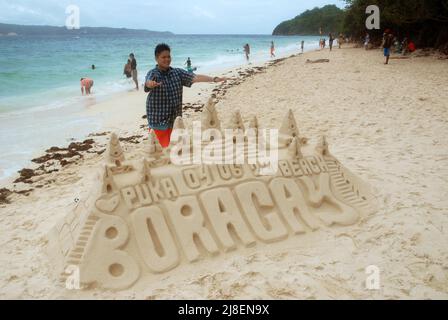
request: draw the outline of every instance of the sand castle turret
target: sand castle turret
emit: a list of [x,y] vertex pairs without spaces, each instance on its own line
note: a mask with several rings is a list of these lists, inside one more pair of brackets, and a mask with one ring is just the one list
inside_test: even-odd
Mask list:
[[125,161],[124,153],[123,152],[118,136],[114,133],[112,133],[110,137],[109,145],[108,145],[106,153],[106,160],[108,163],[115,164],[119,165]]
[[173,130],[185,130],[186,128],[183,120],[182,117],[177,117],[174,123]]
[[150,162],[146,159],[143,159],[143,165],[141,173],[142,181],[140,182],[144,183],[148,183],[151,179],[151,166]]
[[[187,129],[186,128],[184,123],[182,117],[177,117],[174,123],[173,128],[173,133],[177,131],[181,131],[176,133],[179,135],[181,135],[183,130]],[[177,140],[171,139],[169,147],[170,148],[174,147],[180,141],[178,141],[181,137],[178,136],[179,139]]]
[[260,129],[259,125],[259,122],[257,117],[255,116],[254,116],[250,119],[248,128],[251,129],[255,130],[255,131],[258,135],[259,127]]
[[151,157],[155,157],[156,158],[160,157],[163,153],[163,149],[160,143],[153,130],[151,130],[147,144],[146,149],[147,154]]
[[113,178],[113,174],[111,171],[110,167],[107,165],[105,165],[102,170],[102,172],[98,178],[102,185],[101,190],[103,194],[109,194],[117,191],[119,189],[118,188],[115,183]]
[[202,130],[213,129],[221,130],[221,124],[213,99],[210,99],[206,105],[202,113],[201,120],[202,126]]
[[233,112],[231,117],[229,125],[229,129],[231,129],[245,131],[245,128],[244,123],[242,118],[241,113],[239,110],[235,110],[237,111]]
[[316,147],[316,152],[320,155],[325,156],[330,154],[329,149],[329,145],[327,141],[327,137],[326,136],[322,136],[320,141]]
[[280,138],[279,141],[280,146],[289,146],[294,138],[299,137],[299,131],[298,126],[293,113],[290,109],[287,114],[282,123],[282,125],[279,131]]
[[288,152],[290,156],[294,159],[299,159],[303,158],[303,155],[301,149],[302,146],[299,138],[297,137],[295,137],[292,142],[288,148]]

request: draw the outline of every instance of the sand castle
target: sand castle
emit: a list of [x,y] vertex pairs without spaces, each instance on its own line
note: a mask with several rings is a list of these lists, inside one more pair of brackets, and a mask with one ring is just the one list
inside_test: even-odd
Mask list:
[[[345,168],[330,152],[327,140],[324,136],[316,147],[309,146],[306,139],[301,136],[293,112],[289,111],[280,130],[278,173],[274,176],[259,175],[262,164],[228,165],[199,165],[177,166],[172,164],[167,151],[162,148],[152,133],[145,145],[146,156],[140,160],[127,161],[116,135],[112,135],[94,190],[52,230],[48,237],[47,252],[57,273],[64,282],[77,271],[81,288],[98,287],[111,290],[122,290],[130,288],[154,275],[173,272],[185,264],[212,258],[217,255],[224,255],[242,248],[278,242],[323,228],[335,226],[347,226],[355,224],[363,217],[376,211],[376,202],[370,187]],[[203,129],[221,130],[221,122],[214,106],[211,102],[204,109],[201,120]],[[233,129],[245,129],[241,114],[235,111],[230,120]],[[248,128],[260,130],[258,120],[254,117],[249,120]],[[186,129],[182,119],[178,119],[175,125],[176,129]]]

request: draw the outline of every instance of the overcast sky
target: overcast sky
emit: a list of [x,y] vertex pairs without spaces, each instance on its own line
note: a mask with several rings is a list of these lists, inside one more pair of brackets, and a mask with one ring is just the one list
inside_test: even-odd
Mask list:
[[270,34],[278,23],[284,20],[292,18],[308,9],[329,4],[336,4],[343,9],[345,3],[341,0],[208,0],[106,0],[0,0],[0,23],[50,25],[65,26],[66,15],[65,10],[67,6],[73,4],[79,6],[81,11],[80,18],[81,26],[95,26],[120,27],[146,29],[157,31],[170,31],[181,34]]

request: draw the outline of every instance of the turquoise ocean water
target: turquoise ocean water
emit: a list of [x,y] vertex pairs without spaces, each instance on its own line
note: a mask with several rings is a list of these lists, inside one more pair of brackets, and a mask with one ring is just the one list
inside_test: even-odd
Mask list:
[[[252,52],[251,62],[261,62],[270,60],[270,42],[275,41],[277,58],[299,52],[301,40],[305,41],[305,51],[318,48],[318,37],[285,37],[264,35],[176,35],[161,37],[127,37],[93,36],[86,35],[79,37],[46,36],[32,37],[0,37],[0,181],[9,177],[22,168],[27,166],[32,157],[49,147],[66,145],[71,138],[82,139],[88,134],[100,129],[101,123],[96,119],[80,115],[84,108],[89,106],[89,99],[80,95],[79,81],[81,77],[92,77],[95,82],[94,91],[95,101],[105,100],[115,93],[132,90],[133,84],[123,76],[123,68],[131,51],[135,54],[138,64],[139,78],[141,83],[148,70],[154,67],[154,48],[156,44],[164,42],[172,46],[173,67],[182,67],[189,56],[193,60],[193,66],[198,68],[197,73],[207,73],[233,67],[246,65],[243,49],[244,44],[250,43]],[[94,71],[89,67],[93,64],[97,67]],[[142,115],[145,108],[142,104]]]

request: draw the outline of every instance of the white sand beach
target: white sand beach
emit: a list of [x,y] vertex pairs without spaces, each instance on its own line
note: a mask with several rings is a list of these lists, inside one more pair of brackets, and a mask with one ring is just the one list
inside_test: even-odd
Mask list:
[[[45,252],[48,232],[92,191],[93,180],[103,159],[109,131],[124,138],[121,142],[127,159],[137,159],[145,153],[143,140],[148,136],[144,115],[146,95],[142,92],[130,92],[89,108],[86,112],[101,117],[104,121],[102,132],[91,134],[91,148],[76,155],[61,167],[59,161],[43,163],[44,167],[34,172],[46,174],[32,176],[28,182],[6,186],[11,190],[23,190],[27,195],[14,193],[8,197],[9,203],[0,203],[0,299],[323,299],[448,299],[448,102],[448,60],[430,56],[413,56],[409,59],[393,60],[386,67],[380,50],[365,50],[347,47],[339,49],[311,52],[291,57],[266,67],[249,66],[249,71],[241,69],[226,71],[226,75],[240,79],[222,86],[203,84],[185,90],[185,123],[189,125],[200,117],[200,110],[213,93],[217,100],[216,107],[223,122],[229,121],[232,112],[239,108],[245,122],[256,115],[262,127],[279,128],[286,112],[291,108],[296,116],[301,134],[311,139],[310,144],[314,146],[322,134],[327,136],[332,154],[354,173],[374,188],[379,207],[378,212],[362,218],[355,226],[324,228],[274,244],[244,249],[199,261],[157,276],[153,282],[141,284],[123,292],[97,289],[68,291],[58,279]],[[373,265],[380,269],[380,290],[366,290],[366,268]],[[331,59],[328,63],[308,64],[307,59]]]

